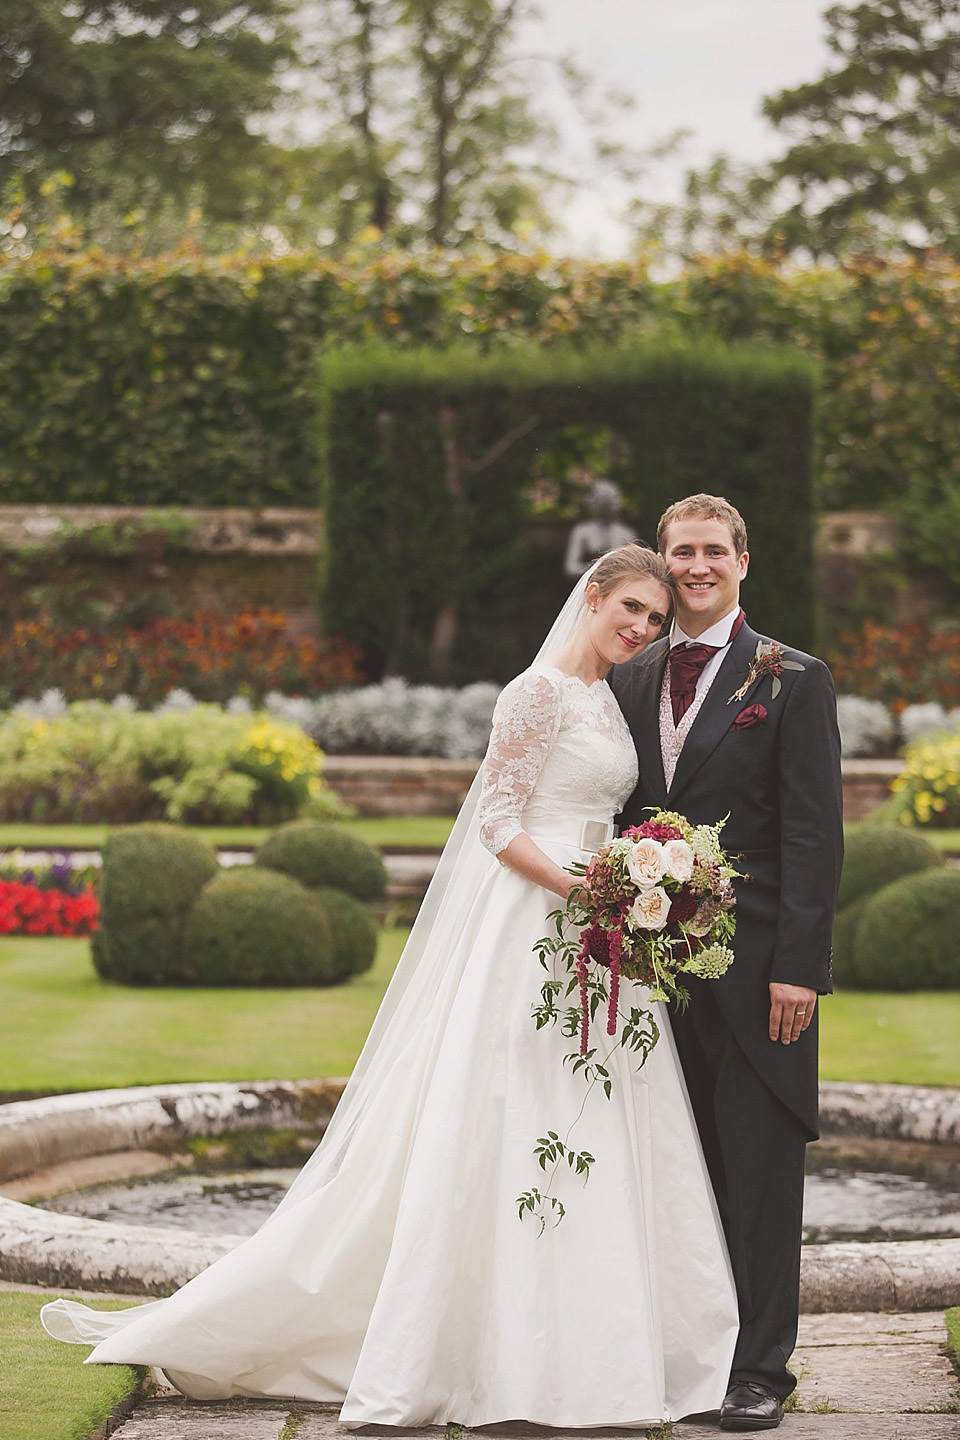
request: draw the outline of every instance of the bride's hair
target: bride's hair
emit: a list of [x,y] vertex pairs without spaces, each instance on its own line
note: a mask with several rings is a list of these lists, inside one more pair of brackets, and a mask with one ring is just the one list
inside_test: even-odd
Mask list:
[[631,543],[611,550],[598,561],[589,575],[589,580],[598,585],[601,598],[605,597],[626,581],[640,578],[652,580],[664,586],[672,602],[675,591],[675,581],[663,557],[651,548],[635,543]]

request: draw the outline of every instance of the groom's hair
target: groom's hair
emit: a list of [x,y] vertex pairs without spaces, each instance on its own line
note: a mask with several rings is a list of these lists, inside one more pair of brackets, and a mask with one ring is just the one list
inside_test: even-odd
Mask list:
[[746,525],[738,510],[723,497],[700,493],[675,502],[662,515],[658,525],[657,542],[661,554],[666,553],[667,533],[671,524],[688,519],[704,519],[720,521],[729,527],[737,556],[746,552],[748,546]]

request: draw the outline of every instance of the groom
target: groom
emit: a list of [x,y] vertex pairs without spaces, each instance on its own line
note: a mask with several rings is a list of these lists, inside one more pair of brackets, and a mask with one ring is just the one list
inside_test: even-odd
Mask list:
[[842,801],[835,697],[830,673],[819,659],[775,645],[749,628],[738,603],[749,560],[745,524],[736,509],[721,497],[699,494],[672,504],[660,521],[657,541],[678,585],[672,634],[612,673],[611,684],[635,738],[640,780],[620,819],[625,826],[642,822],[645,806],[675,810],[695,823],[714,823],[729,814],[721,839],[750,879],[737,883],[735,964],[717,981],[689,980],[690,1007],[672,1016],[673,1031],[725,1231],[738,1294],[740,1331],[719,1425],[726,1430],[775,1429],[796,1379],[786,1367],[797,1335],[804,1145],[818,1134],[816,997],[831,990],[830,936],[842,858]]

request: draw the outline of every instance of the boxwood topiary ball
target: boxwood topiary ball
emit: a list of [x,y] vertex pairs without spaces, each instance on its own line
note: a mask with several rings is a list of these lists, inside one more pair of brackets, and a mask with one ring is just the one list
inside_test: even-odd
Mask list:
[[832,939],[833,950],[832,965],[833,980],[839,987],[858,988],[854,960],[854,943],[856,934],[864,908],[870,897],[866,896],[838,910],[834,923]]
[[863,824],[849,828],[846,835],[843,868],[837,906],[841,910],[855,901],[882,888],[901,876],[944,865],[943,858],[919,832],[903,826],[874,826]]
[[376,954],[378,930],[373,914],[367,906],[342,890],[325,887],[313,892],[324,908],[332,928],[335,963],[339,976],[343,978],[366,971],[372,966]]
[[944,867],[904,876],[867,898],[853,939],[853,968],[858,988],[884,990],[925,990],[960,988],[960,871]]
[[200,892],[186,926],[184,963],[193,985],[280,987],[329,985],[343,978],[337,967],[337,946],[327,905],[314,893],[289,876],[253,867],[240,867],[220,873]]
[[100,928],[91,939],[94,965],[101,977],[122,983],[166,985],[183,983],[183,937],[185,924],[195,898],[219,868],[214,850],[204,841],[184,828],[162,824],[145,824],[112,831],[103,845],[99,897],[101,911]]
[[342,827],[304,818],[279,827],[258,850],[255,865],[293,876],[309,889],[330,888],[344,891],[360,900],[369,901],[383,895],[387,881],[386,868],[377,851]]

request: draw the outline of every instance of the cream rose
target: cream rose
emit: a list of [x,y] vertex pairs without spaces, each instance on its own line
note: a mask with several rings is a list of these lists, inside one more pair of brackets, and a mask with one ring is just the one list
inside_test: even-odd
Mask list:
[[694,853],[690,845],[684,839],[675,839],[666,842],[663,846],[664,864],[664,874],[682,883],[689,880],[693,873]]
[[633,922],[639,929],[658,930],[665,926],[671,906],[671,898],[661,886],[642,891],[632,905],[630,913]]
[[644,888],[656,885],[664,874],[664,847],[658,842],[649,838],[642,838],[635,843],[627,861],[627,867],[632,879],[639,887]]

